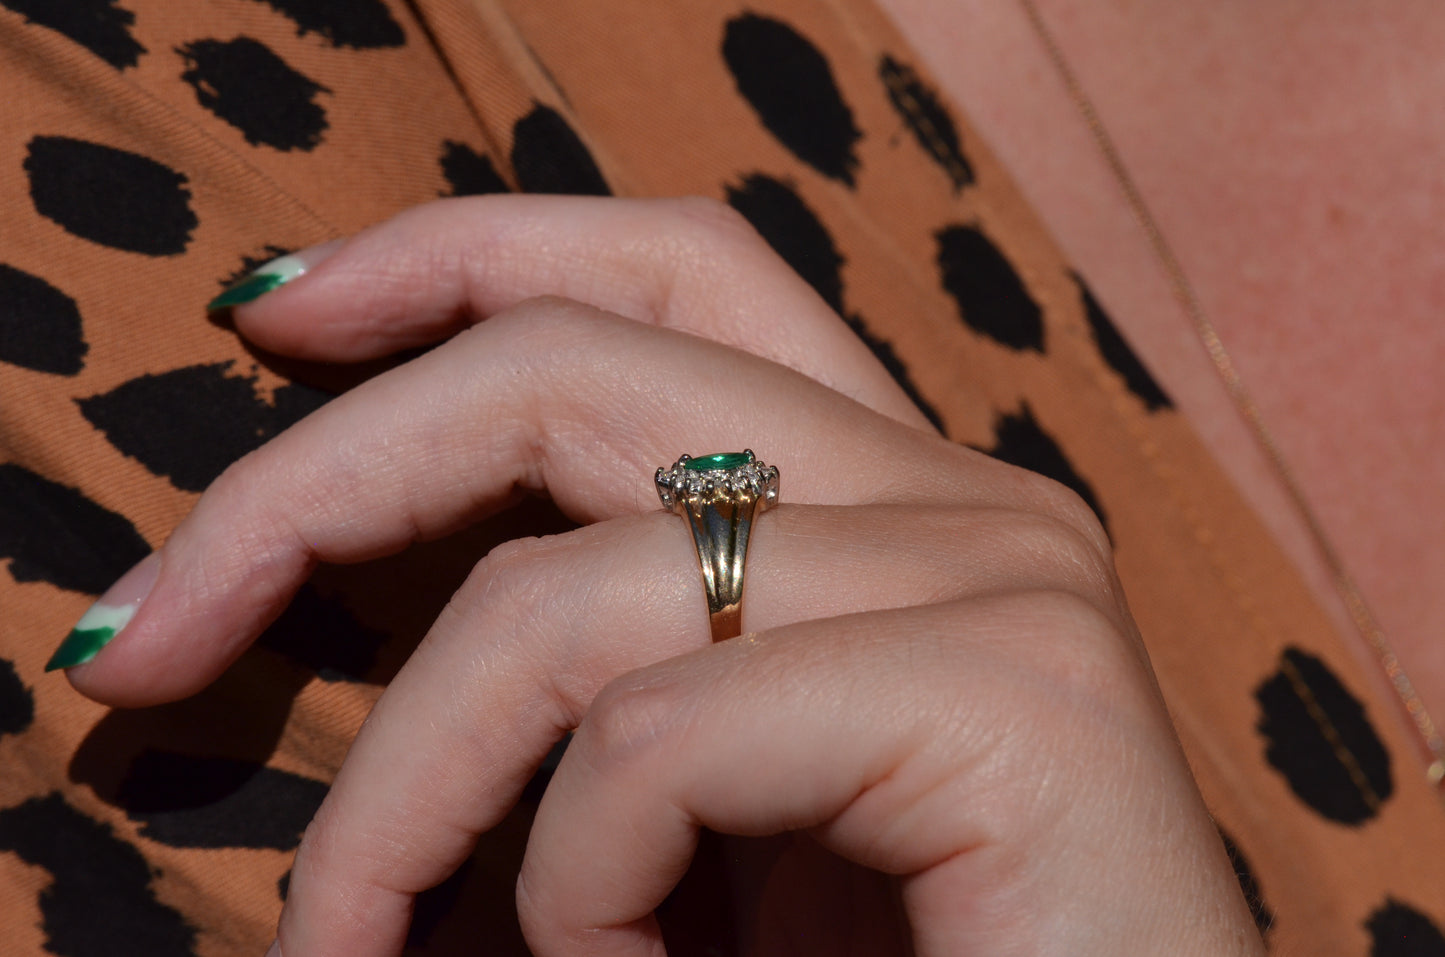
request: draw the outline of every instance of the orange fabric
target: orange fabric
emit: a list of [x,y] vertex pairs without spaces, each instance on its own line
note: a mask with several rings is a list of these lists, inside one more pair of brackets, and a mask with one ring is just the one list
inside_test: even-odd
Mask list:
[[[251,352],[226,327],[207,321],[202,307],[244,263],[348,234],[404,208],[475,184],[454,163],[487,161],[508,186],[555,182],[555,171],[518,169],[520,123],[548,110],[571,130],[614,194],[711,196],[743,206],[758,176],[794,195],[819,221],[841,258],[835,304],[892,354],[952,439],[1009,456],[1012,436],[1044,437],[1095,497],[1116,545],[1119,570],[1204,796],[1250,866],[1274,924],[1267,938],[1278,954],[1370,954],[1372,918],[1396,902],[1445,927],[1442,809],[1399,708],[1360,667],[1349,636],[1341,637],[1175,410],[1150,406],[1104,355],[1081,286],[996,162],[956,113],[941,126],[924,101],[933,88],[888,20],[862,0],[768,0],[761,4],[435,0],[377,5],[405,42],[348,45],[284,13],[307,4],[123,2],[135,21],[120,28],[145,50],[123,67],[0,2],[0,110],[0,262],[73,298],[83,322],[83,366],[70,374],[0,358],[1,489],[60,486],[125,519],[154,547],[195,502],[196,493],[87,417],[87,403],[145,377],[224,362],[213,378],[248,381],[258,408],[272,408],[287,366]],[[0,732],[0,934],[12,953],[78,953],[56,942],[57,928],[80,913],[45,910],[65,874],[14,830],[29,821],[92,821],[151,870],[132,891],[177,914],[175,954],[260,954],[269,943],[295,838],[205,847],[174,838],[177,809],[137,806],[134,785],[149,753],[222,759],[284,773],[292,796],[331,777],[369,706],[472,560],[507,531],[497,522],[456,542],[363,568],[323,571],[314,593],[386,639],[360,673],[338,681],[280,646],[253,650],[216,687],[188,702],[144,712],[108,714],[41,668],[94,595],[33,573],[32,545],[0,530],[12,574],[0,574],[0,662],[9,662],[34,716]],[[28,161],[37,137],[74,138],[145,157],[179,174],[195,221],[177,254],[146,254],[87,239],[39,211]],[[858,132],[842,168],[821,170],[765,124],[721,51],[730,26],[746,16],[777,21],[820,53]],[[1317,660],[1340,680],[1388,751],[1388,794],[1366,794],[1367,818],[1350,824],[1318,814],[1271,762],[1260,690],[1270,681],[1292,693],[1348,779],[1378,791],[1334,730],[1330,689],[1282,664],[1287,648]],[[198,40],[255,40],[313,83],[326,120],[312,147],[260,144],[201,102],[206,88],[185,82]],[[418,935],[417,952],[524,953],[508,907],[529,811],[525,808],[483,843],[459,893],[472,906]],[[1018,348],[985,331],[945,287],[945,236],[984,235],[1040,309],[1038,344]],[[189,801],[210,807],[246,790],[220,785]],[[949,123],[962,148],[950,156]],[[495,928],[477,939],[476,920]]]

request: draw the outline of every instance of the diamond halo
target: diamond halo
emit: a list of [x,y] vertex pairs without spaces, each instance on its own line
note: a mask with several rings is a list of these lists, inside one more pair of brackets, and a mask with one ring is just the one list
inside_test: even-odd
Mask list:
[[669,510],[677,510],[678,505],[754,501],[766,508],[777,503],[780,470],[761,462],[749,448],[741,453],[724,453],[694,457],[684,453],[670,468],[658,467],[654,480],[662,505]]

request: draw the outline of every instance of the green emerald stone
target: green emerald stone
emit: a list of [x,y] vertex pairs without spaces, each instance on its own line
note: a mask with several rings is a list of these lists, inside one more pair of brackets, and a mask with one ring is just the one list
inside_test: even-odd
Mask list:
[[752,460],[752,456],[745,452],[723,453],[693,457],[684,463],[683,469],[693,471],[724,470],[737,468],[749,464]]

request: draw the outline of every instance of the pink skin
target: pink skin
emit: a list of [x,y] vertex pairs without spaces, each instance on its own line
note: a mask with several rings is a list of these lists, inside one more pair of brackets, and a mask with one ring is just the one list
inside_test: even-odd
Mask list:
[[[751,835],[805,828],[839,856],[899,876],[917,954],[1263,953],[1226,858],[1187,772],[1114,577],[1106,539],[1087,507],[1062,488],[938,438],[848,329],[733,214],[710,202],[489,197],[423,206],[357,236],[305,276],[235,312],[241,332],[270,350],[350,362],[444,337],[451,341],[347,394],[224,473],[167,543],[161,578],[126,632],[72,679],[83,692],[110,703],[141,704],[182,696],[212,680],[279,611],[316,561],[360,561],[448,531],[508,503],[519,488],[544,489],[583,529],[502,546],[482,561],[377,705],[299,851],[278,937],[287,957],[379,957],[400,952],[413,893],[439,882],[511,805],[542,756],[568,727],[578,731],[537,816],[518,891],[519,916],[537,955],[662,954],[651,912],[689,856],[698,824]],[[712,646],[687,531],[651,499],[650,472],[679,454],[750,447],[783,468],[783,504],[758,520],[741,639]]]

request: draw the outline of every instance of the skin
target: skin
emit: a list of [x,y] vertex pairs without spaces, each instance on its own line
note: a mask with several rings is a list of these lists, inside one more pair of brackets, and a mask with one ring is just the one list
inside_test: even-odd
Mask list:
[[[1445,116],[1437,107],[1445,82],[1445,19],[1425,0],[1354,3],[1035,0],[1214,323],[1314,510],[1438,722],[1445,708],[1445,590],[1421,585],[1445,577],[1444,447],[1437,439],[1445,405],[1445,324],[1445,186],[1436,171],[1445,149]],[[880,0],[951,99],[996,153],[1123,332],[1299,567],[1347,636],[1359,634],[1336,594],[1328,568],[1197,339],[1108,168],[1016,0]],[[1383,696],[1393,696],[1370,649],[1357,638],[1361,675],[1374,677]]]
[[[895,878],[916,955],[1263,954],[1262,945],[1177,744],[1092,512],[1065,488],[939,438],[850,332],[734,212],[707,200],[632,201],[505,196],[440,201],[361,233],[303,277],[235,313],[241,332],[265,349],[313,359],[359,361],[441,338],[445,343],[351,391],[223,473],[163,548],[158,581],[128,628],[71,679],[89,697],[131,707],[185,696],[217,676],[280,610],[317,561],[362,561],[453,530],[530,492],[546,492],[582,529],[503,545],[481,561],[375,707],[298,852],[278,936],[285,957],[380,957],[401,952],[413,894],[442,880],[511,806],[543,757],[566,730],[577,731],[538,811],[518,884],[518,917],[538,957],[664,954],[653,912],[687,864],[701,826],[743,836],[803,831],[834,856]],[[757,521],[741,639],[712,645],[688,531],[650,499],[650,470],[688,448],[731,449],[750,445],[785,465],[785,502]],[[795,954],[797,927],[832,918],[763,902],[764,922],[754,952]],[[807,851],[788,861],[803,888],[839,866]],[[890,912],[859,906],[859,928],[888,928]]]

